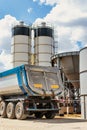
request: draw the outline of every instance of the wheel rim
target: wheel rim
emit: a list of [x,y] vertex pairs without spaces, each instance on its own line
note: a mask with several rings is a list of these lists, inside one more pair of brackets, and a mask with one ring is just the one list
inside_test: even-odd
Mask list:
[[16,104],[15,111],[15,115],[17,119],[22,119],[22,118],[24,114],[24,110],[23,103],[19,102]]
[[19,117],[21,116],[22,112],[22,110],[20,106],[18,106],[16,110],[16,116]]
[[8,114],[11,114],[12,112],[12,110],[10,106],[8,109]]
[[0,114],[2,117],[6,117],[6,104],[3,100],[0,104]]
[[7,117],[10,117],[11,113],[12,115],[12,110],[11,106],[7,106]]
[[11,119],[15,118],[14,108],[15,109],[14,103],[10,103],[12,102],[8,103],[6,111],[7,115],[7,117]]

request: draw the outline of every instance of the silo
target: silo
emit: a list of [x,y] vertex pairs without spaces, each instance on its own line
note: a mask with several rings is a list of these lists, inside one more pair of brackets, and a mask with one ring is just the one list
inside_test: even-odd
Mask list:
[[83,119],[87,119],[87,47],[86,47],[80,50],[80,82],[81,96],[81,114]]
[[12,42],[11,47],[12,61],[12,66],[14,67],[24,64],[29,64],[30,60],[31,46],[31,34],[29,26],[26,25],[22,22],[20,22],[19,25],[14,26],[12,29]]
[[55,55],[54,54],[51,58],[51,61],[54,67],[55,65],[61,68],[67,78],[72,84],[75,88],[79,88],[79,51],[72,51],[74,52],[69,52],[59,53]]
[[35,61],[35,65],[44,66],[51,66],[50,59],[51,57],[54,53],[54,43],[53,32],[54,32],[52,27],[51,25],[47,25],[47,23],[43,22],[42,23],[36,26],[36,28],[34,28],[34,47],[35,59],[34,63]]
[[64,93],[63,91],[64,95],[62,96],[66,97],[69,96],[69,98],[76,100],[74,99],[78,100],[76,101],[78,104],[78,106],[77,111],[74,112],[80,113],[80,98],[79,96],[80,92],[80,88],[79,73],[79,51],[73,51],[71,52],[65,52],[56,54],[51,57],[51,60],[52,66],[58,66],[56,67],[60,68],[60,72],[61,72],[62,79],[64,86]]

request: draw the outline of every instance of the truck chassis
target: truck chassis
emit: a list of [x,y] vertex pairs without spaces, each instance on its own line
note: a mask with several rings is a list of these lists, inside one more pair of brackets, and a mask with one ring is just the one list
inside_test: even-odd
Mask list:
[[58,111],[59,111],[57,104],[57,102],[54,98],[50,97],[44,97],[38,96],[40,97],[36,96],[38,97],[35,96],[35,97],[32,96],[27,98],[22,96],[13,96],[9,97],[5,97],[1,98],[0,105],[0,113],[1,117],[5,118],[6,117],[10,118],[8,119],[12,119],[16,118],[21,120],[24,119],[25,119],[30,115],[34,115],[35,118],[42,118],[44,116],[48,119],[53,119]]

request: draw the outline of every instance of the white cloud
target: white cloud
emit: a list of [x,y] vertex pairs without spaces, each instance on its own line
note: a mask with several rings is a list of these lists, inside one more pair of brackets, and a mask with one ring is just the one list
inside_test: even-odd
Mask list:
[[8,69],[12,68],[11,61],[11,54],[8,54],[4,51],[2,51],[0,55],[0,72],[4,70],[8,70]]
[[16,24],[18,23],[18,22],[15,17],[9,16],[11,15],[7,15],[2,19],[0,19],[0,70],[5,70],[10,68],[11,66],[10,62],[11,56],[10,56],[11,42],[11,33],[12,35],[11,31],[12,27]]
[[45,19],[49,19],[47,20],[53,19],[53,21],[56,21],[60,23],[70,22],[70,21],[80,18],[87,17],[87,12],[83,12],[80,8],[77,8],[77,5],[73,4],[73,1],[72,3],[73,0],[64,0],[66,1],[62,0],[61,0],[60,4],[58,4],[54,7],[53,8],[49,14],[47,15]]
[[0,50],[3,50],[3,47],[5,51],[10,51],[11,43],[11,29],[14,24],[17,23],[17,20],[13,17],[9,15],[7,15],[2,19],[0,21]]
[[34,10],[32,8],[28,8],[28,10],[27,10],[29,14]]
[[[55,2],[56,4],[52,9],[49,14],[45,15],[47,16],[43,18],[43,20],[48,21],[54,24],[58,34],[58,42],[59,52],[62,51],[60,52],[67,51],[72,51],[72,50],[74,51],[79,50],[80,47],[78,46],[77,42],[79,41],[81,42],[83,47],[87,44],[87,9],[86,4],[87,6],[87,0],[84,0],[84,2],[81,0],[54,0],[54,4]],[[51,4],[52,1],[50,0],[45,0],[45,4]],[[40,19],[39,19],[40,22],[42,20]],[[39,20],[38,19],[36,20],[37,21]]]
[[40,0],[41,5],[42,4],[45,3],[45,0]]

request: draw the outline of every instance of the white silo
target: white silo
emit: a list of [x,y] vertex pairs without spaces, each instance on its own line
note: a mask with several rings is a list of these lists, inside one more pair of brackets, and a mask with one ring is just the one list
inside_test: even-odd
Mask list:
[[81,114],[83,119],[87,119],[87,47],[86,47],[80,50],[80,82],[81,96]]
[[50,59],[51,57],[54,53],[54,39],[53,34],[54,30],[53,30],[52,26],[48,25],[44,22],[42,22],[42,23],[36,26],[36,28],[34,28],[34,43],[35,41],[34,46],[35,62],[34,60],[35,64],[35,65],[44,66],[51,66],[51,61]]
[[29,64],[30,62],[31,45],[31,32],[29,26],[27,26],[22,22],[20,22],[20,24],[13,27],[12,30],[12,42],[11,47],[12,61],[12,66],[14,67],[24,64]]

